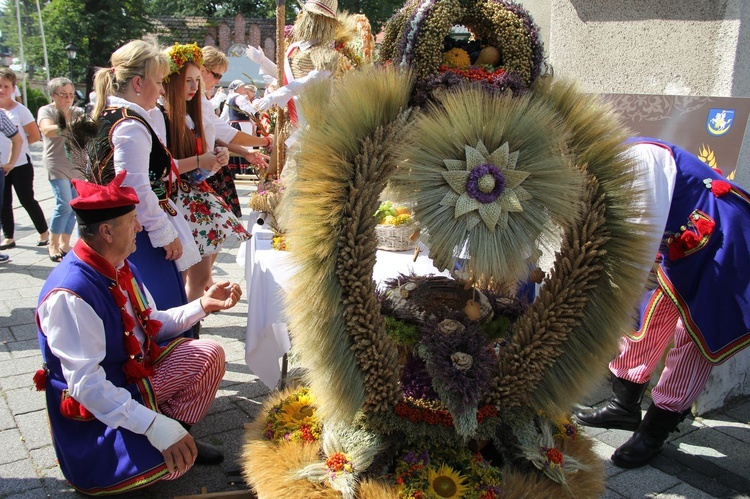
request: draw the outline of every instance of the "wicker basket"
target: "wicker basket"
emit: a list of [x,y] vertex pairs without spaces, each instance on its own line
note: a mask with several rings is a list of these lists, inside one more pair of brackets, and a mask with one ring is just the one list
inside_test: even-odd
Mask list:
[[380,224],[376,225],[375,230],[378,241],[376,248],[391,251],[401,251],[413,249],[416,245],[416,241],[411,241],[410,237],[416,229],[416,224],[412,223],[408,223],[403,225],[397,226],[386,224]]

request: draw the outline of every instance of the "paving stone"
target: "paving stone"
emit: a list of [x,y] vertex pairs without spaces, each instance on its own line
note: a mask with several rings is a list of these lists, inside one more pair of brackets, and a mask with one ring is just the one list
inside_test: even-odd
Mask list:
[[58,467],[57,457],[55,453],[54,448],[50,443],[49,445],[36,449],[30,451],[29,453],[31,456],[33,464],[37,470],[43,470],[49,468]]
[[[734,472],[728,471],[715,479],[730,488],[735,492],[748,495],[750,492],[750,476],[747,475],[747,469],[741,469]],[[743,473],[741,475],[736,472]]]
[[10,409],[4,397],[0,397],[0,431],[15,428],[16,423],[12,416]]
[[36,341],[36,349],[39,353],[38,333],[34,317],[31,322],[26,324],[18,325],[11,326],[11,330],[16,341],[24,341],[31,340]]
[[607,479],[606,487],[630,499],[640,499],[644,497],[654,497],[649,494],[657,494],[665,491],[680,483],[678,479],[672,476],[650,467],[645,467],[626,471]]
[[[32,373],[39,369],[41,365],[41,354],[37,357],[27,357],[19,359],[14,359],[8,362],[3,365],[3,378],[28,373]],[[31,382],[31,378],[29,378],[29,383]]]
[[687,484],[679,484],[669,490],[651,497],[658,499],[683,499],[687,498],[692,499],[709,499],[717,496],[708,494]]
[[[0,385],[6,391],[18,389],[27,389],[34,390],[33,383],[33,373],[40,368],[42,363],[41,356],[38,359],[32,358],[28,362],[30,366],[36,366],[34,370],[26,373],[9,376],[0,378]],[[19,360],[15,360],[11,362],[19,362]]]
[[[29,462],[24,460],[17,461],[0,464],[0,497],[10,496],[34,489],[40,489],[42,486],[42,482]],[[3,438],[0,433],[0,440]]]
[[747,444],[750,444],[750,432],[747,431],[747,427],[748,423],[743,423],[739,421],[735,420],[730,417],[724,417],[720,419],[703,419],[700,421],[705,427],[712,428],[728,436],[742,441]]
[[49,499],[51,496],[47,493],[43,487],[42,487],[29,490],[16,494],[5,496],[4,495],[5,499]]
[[14,341],[15,339],[12,335],[10,328],[6,326],[7,327],[0,327],[0,344],[10,341]]
[[46,409],[46,401],[44,392],[38,392],[34,389],[30,388],[18,388],[18,389],[6,391],[9,406],[13,415],[17,417],[22,414],[25,414]]
[[747,447],[743,442],[711,428],[707,428],[702,430],[693,432],[674,442],[678,449],[685,453],[703,457],[708,462],[730,471],[735,470],[750,470],[750,455],[747,451]]
[[7,346],[13,359],[17,359],[34,356],[40,356],[40,349],[38,340],[35,338],[28,340],[9,342]]
[[51,437],[47,413],[45,409],[39,411],[18,415],[15,418],[27,449],[32,450],[51,445]]
[[28,456],[20,431],[17,429],[13,428],[11,429],[0,432],[0,449],[3,449],[0,453],[0,464],[6,464],[26,460]]

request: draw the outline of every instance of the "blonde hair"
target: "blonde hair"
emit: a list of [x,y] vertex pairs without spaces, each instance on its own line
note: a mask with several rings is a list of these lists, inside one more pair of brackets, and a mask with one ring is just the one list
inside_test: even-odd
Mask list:
[[[190,157],[196,154],[196,143],[195,136],[200,137],[203,142],[203,153],[207,152],[203,127],[201,99],[203,94],[203,85],[201,80],[196,94],[190,101],[186,101],[185,94],[185,84],[187,68],[192,65],[201,68],[193,62],[188,62],[176,73],[171,75],[169,81],[164,83],[166,111],[169,123],[168,138],[168,146],[170,151],[176,159],[182,159]],[[195,135],[188,129],[185,116],[190,116],[195,126]]]
[[229,63],[228,59],[224,53],[212,46],[205,46],[202,48],[203,58],[203,66],[208,70],[215,70],[219,68],[224,68],[224,72],[228,69]]
[[161,79],[169,72],[169,59],[159,48],[155,43],[142,40],[133,40],[117,49],[110,58],[111,68],[98,68],[94,78],[94,88],[96,92],[96,104],[93,114],[94,119],[98,118],[106,106],[107,96],[112,95],[120,95],[124,92],[129,81],[136,76],[147,78],[155,77]]

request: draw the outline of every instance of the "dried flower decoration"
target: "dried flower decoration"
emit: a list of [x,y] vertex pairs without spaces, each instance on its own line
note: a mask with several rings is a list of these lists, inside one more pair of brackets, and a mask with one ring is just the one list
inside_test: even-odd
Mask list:
[[203,63],[203,54],[201,49],[195,42],[191,44],[182,44],[176,43],[166,51],[169,58],[170,71],[163,81],[169,81],[170,76],[178,72],[190,61],[200,67]]
[[440,204],[447,206],[455,206],[455,218],[468,215],[467,230],[470,230],[480,222],[480,217],[490,231],[494,231],[497,226],[505,230],[508,226],[508,213],[524,211],[521,202],[533,198],[521,185],[530,173],[516,170],[519,151],[510,152],[507,142],[490,154],[481,139],[475,147],[465,146],[466,161],[450,159],[443,160],[448,170],[442,175],[452,188],[444,197]]

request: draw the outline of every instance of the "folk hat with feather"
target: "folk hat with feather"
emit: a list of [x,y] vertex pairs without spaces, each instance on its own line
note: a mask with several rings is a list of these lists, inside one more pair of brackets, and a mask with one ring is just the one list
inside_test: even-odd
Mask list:
[[122,169],[108,185],[102,185],[76,179],[71,180],[79,196],[69,202],[79,223],[90,224],[113,219],[123,215],[135,209],[135,205],[140,202],[134,188],[121,186],[127,173]]

